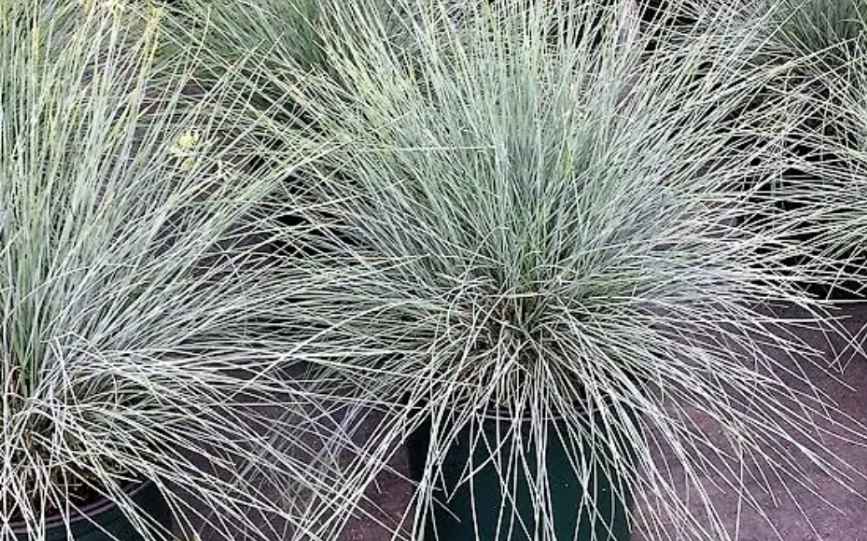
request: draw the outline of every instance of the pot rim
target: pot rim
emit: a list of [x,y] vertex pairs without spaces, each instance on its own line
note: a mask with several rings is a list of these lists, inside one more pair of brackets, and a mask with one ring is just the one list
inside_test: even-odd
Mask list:
[[[117,507],[116,503],[104,496],[100,496],[97,500],[82,507],[79,507],[70,517],[69,523],[70,527],[88,520],[93,521],[99,516]],[[131,498],[133,498],[154,484],[153,480],[149,479],[131,482],[124,487],[124,492]],[[52,528],[63,527],[65,523],[61,515],[55,513],[46,518],[45,525],[46,532]],[[18,521],[10,523],[13,534],[18,535],[31,533],[25,521]]]

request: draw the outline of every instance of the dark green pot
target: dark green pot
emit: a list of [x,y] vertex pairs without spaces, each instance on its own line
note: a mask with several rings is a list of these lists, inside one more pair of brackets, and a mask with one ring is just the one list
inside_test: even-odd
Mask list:
[[[143,537],[114,503],[105,498],[81,509],[81,514],[73,516],[70,525],[71,536],[67,536],[67,529],[59,517],[50,519],[46,525],[45,541],[143,541]],[[132,487],[129,494],[133,502],[165,529],[164,535],[171,530],[172,518],[168,505],[156,485],[151,480]],[[31,538],[26,527],[12,525],[17,541],[26,541]]]
[[[425,541],[533,541],[536,522],[529,488],[533,480],[527,478],[521,468],[506,478],[514,496],[502,510],[504,488],[494,465],[496,458],[479,468],[482,463],[491,456],[490,446],[478,432],[482,431],[488,442],[497,442],[497,430],[504,434],[513,421],[487,419],[479,426],[465,426],[449,449],[441,466],[442,478],[436,481],[437,496],[449,511],[436,504],[425,526]],[[611,488],[620,486],[621,479],[611,479],[600,466],[594,467],[588,483],[584,484],[575,473],[572,464],[580,461],[582,456],[589,456],[589,444],[585,444],[583,450],[568,448],[558,435],[557,428],[565,429],[565,420],[551,420],[548,429],[549,438],[544,459],[548,476],[554,528],[557,541],[626,541],[630,539],[627,517],[629,496],[624,503]],[[430,421],[411,434],[407,442],[410,472],[416,481],[421,480],[430,441]],[[586,507],[579,510],[579,502],[589,490],[598,512],[594,518]],[[506,441],[497,452],[500,464],[508,464],[512,444]],[[538,457],[535,448],[523,451],[528,464],[534,464]],[[459,484],[466,476],[466,465],[471,461],[477,472],[471,479]],[[530,423],[522,423],[523,441],[529,441]],[[474,446],[472,434],[476,435]]]

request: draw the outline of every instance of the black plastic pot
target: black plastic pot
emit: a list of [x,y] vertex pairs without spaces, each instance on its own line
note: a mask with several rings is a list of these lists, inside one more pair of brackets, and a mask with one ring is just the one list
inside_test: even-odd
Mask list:
[[[532,541],[536,522],[529,488],[533,480],[526,477],[521,467],[507,477],[508,491],[515,497],[503,507],[503,488],[495,463],[508,464],[513,445],[507,441],[495,453],[503,460],[489,460],[483,467],[479,468],[491,455],[492,442],[504,440],[497,433],[504,434],[511,424],[511,420],[490,418],[478,425],[464,427],[448,451],[441,465],[441,478],[436,480],[437,495],[448,511],[435,504],[425,527],[425,541],[443,540],[452,541]],[[590,454],[589,443],[582,449],[569,449],[558,435],[557,428],[565,429],[566,420],[551,420],[549,426],[544,461],[548,477],[556,540],[566,541],[625,541],[630,539],[627,515],[629,502],[616,495],[623,491],[621,479],[613,479],[599,465],[595,466],[587,484],[576,476],[574,465]],[[410,472],[416,481],[421,481],[430,440],[430,421],[411,434],[407,442]],[[586,505],[579,510],[580,501],[588,490],[598,514],[592,518]],[[524,449],[527,464],[535,464],[538,457],[536,449]],[[530,422],[524,422],[521,426],[524,441],[532,441],[529,436]],[[470,481],[466,479],[466,465],[471,462],[477,470]]]
[[[80,513],[71,518],[70,529],[71,537],[67,535],[67,530],[60,516],[50,518],[46,524],[45,541],[112,541],[116,539],[126,541],[140,541],[144,539],[119,508],[112,502],[106,499],[102,499],[81,509]],[[170,531],[172,520],[169,508],[161,493],[153,482],[147,481],[130,488],[129,495],[133,502],[140,507],[143,513],[151,517],[164,529],[166,533]],[[12,524],[17,541],[26,541],[32,538],[25,526]]]

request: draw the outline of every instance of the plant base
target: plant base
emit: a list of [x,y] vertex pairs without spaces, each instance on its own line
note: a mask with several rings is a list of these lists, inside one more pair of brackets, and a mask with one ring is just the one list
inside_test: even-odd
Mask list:
[[[515,467],[513,457],[513,437],[503,437],[512,422],[492,419],[479,424],[463,427],[441,465],[441,478],[436,481],[437,496],[447,507],[447,511],[436,504],[425,528],[425,541],[535,541],[544,528],[537,522],[531,489],[535,480],[527,477],[523,467]],[[621,479],[611,479],[603,466],[595,465],[586,483],[576,475],[574,464],[580,464],[583,456],[590,456],[589,444],[579,447],[566,445],[557,434],[566,428],[566,421],[550,421],[544,458],[552,517],[551,527],[558,541],[625,541],[630,540],[627,505],[619,495],[626,490]],[[421,480],[430,441],[430,425],[429,421],[413,434],[407,442],[411,474],[417,481]],[[536,470],[537,449],[524,449],[524,456],[531,472]],[[522,423],[523,442],[531,441],[530,423]],[[467,480],[467,464],[472,464],[477,473]],[[510,466],[515,471],[497,471]],[[498,441],[502,444],[498,449],[493,449]],[[581,507],[582,498],[587,498]]]
[[[116,540],[131,541],[143,541],[144,537],[117,506],[108,500],[101,500],[82,509],[80,514],[72,517],[68,537],[66,527],[60,519],[50,520],[46,527],[45,541],[112,541]],[[140,508],[142,513],[148,515],[168,532],[172,524],[170,509],[154,482],[147,481],[136,487],[129,493],[131,500]],[[13,526],[17,541],[27,541],[33,538],[24,526],[17,527]]]

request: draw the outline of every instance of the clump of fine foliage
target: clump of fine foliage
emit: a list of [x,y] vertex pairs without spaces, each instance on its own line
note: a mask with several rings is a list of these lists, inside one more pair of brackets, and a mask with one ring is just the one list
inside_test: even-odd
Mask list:
[[814,67],[814,76],[842,75],[855,57],[854,53],[865,41],[864,29],[867,22],[867,4],[858,0],[767,0],[758,4],[770,20],[762,22],[767,26],[767,35],[778,53],[803,56],[809,66]]
[[[268,109],[271,119],[285,123],[302,123],[306,120],[298,104],[292,101],[286,102],[281,110],[275,110],[272,105],[286,95],[285,87],[303,81],[307,72],[328,72],[333,77],[340,77],[330,66],[325,51],[328,46],[326,40],[335,38],[334,24],[353,10],[354,3],[340,0],[257,0],[247,3],[241,8],[236,0],[178,0],[167,9],[168,19],[163,31],[166,50],[163,59],[170,62],[173,55],[193,49],[204,59],[197,74],[198,83],[207,87],[227,70],[241,66],[252,85],[238,85],[239,92],[252,93],[252,102],[263,109]],[[418,0],[412,3],[395,3],[388,0],[365,0],[365,15],[382,25],[384,37],[406,49],[412,49],[418,11],[432,0]],[[474,3],[480,0],[450,0],[449,13],[456,13],[463,3]],[[344,27],[341,31],[353,33],[353,29]],[[269,74],[260,78],[262,72]]]
[[[844,94],[859,95],[863,93],[862,79],[858,73],[863,67],[860,55],[867,44],[867,4],[858,0],[765,0],[760,2],[728,7],[734,21],[749,28],[755,33],[751,35],[757,58],[772,66],[786,67],[780,74],[777,89],[797,97],[804,96],[806,108],[798,111],[813,132],[838,138],[845,137],[841,123],[845,123],[845,111],[840,109],[849,100]],[[714,10],[725,10],[728,4],[713,1]]]
[[[842,294],[837,297],[861,299],[865,291],[864,278],[867,267],[867,232],[864,215],[867,174],[867,102],[864,92],[867,87],[867,64],[864,60],[867,45],[866,41],[857,46],[844,76],[828,72],[827,80],[837,82],[830,87],[829,97],[805,94],[805,110],[833,111],[826,125],[819,129],[801,125],[794,139],[808,151],[801,161],[802,177],[788,187],[786,196],[797,201],[810,211],[807,234],[812,235],[812,245],[818,248],[817,259],[831,269],[836,269],[836,275],[826,281],[833,284]],[[867,24],[862,24],[862,32],[867,32]]]
[[[332,151],[303,170],[313,205],[304,217],[317,226],[315,254],[304,259],[310,289],[285,318],[287,326],[317,334],[305,352],[335,397],[379,406],[387,412],[364,453],[347,471],[344,489],[361,492],[411,428],[430,420],[433,439],[414,508],[412,539],[420,539],[425,515],[436,511],[434,487],[445,451],[462,427],[477,426],[493,410],[513,421],[498,441],[476,442],[495,450],[501,442],[519,441],[507,457],[491,451],[508,488],[519,471],[535,481],[531,501],[539,517],[530,539],[552,539],[549,478],[543,464],[526,460],[526,450],[553,441],[546,419],[565,419],[569,428],[556,436],[573,450],[576,474],[583,479],[594,466],[625,482],[615,486],[615,497],[633,500],[630,519],[652,539],[729,539],[707,481],[711,478],[743,496],[744,506],[760,507],[749,482],[771,492],[794,485],[816,492],[810,472],[821,471],[845,485],[861,474],[825,450],[819,439],[832,437],[845,418],[804,376],[800,364],[826,361],[792,330],[823,325],[823,305],[803,296],[794,284],[815,269],[783,263],[806,248],[792,241],[789,229],[804,220],[800,207],[781,211],[752,182],[778,177],[785,161],[776,152],[790,132],[784,96],[748,107],[755,89],[777,74],[749,66],[746,39],[721,40],[719,28],[734,28],[728,13],[714,32],[696,31],[676,49],[661,45],[651,54],[628,2],[496,0],[463,13],[458,31],[446,31],[445,4],[422,10],[413,56],[394,46],[362,1],[348,3],[325,39],[328,65],[340,78],[307,73],[303,84],[284,84],[287,93],[310,113]],[[745,228],[744,217],[775,215],[773,227]],[[777,313],[774,303],[798,304],[800,316]],[[502,528],[524,528],[504,509]],[[602,420],[593,429],[583,420],[592,410]],[[577,512],[597,504],[586,500],[573,502]]]
[[864,139],[863,108],[865,85],[863,53],[867,44],[867,4],[857,0],[767,0],[763,2],[744,4],[743,9],[732,10],[733,21],[751,30],[745,36],[753,41],[757,61],[777,72],[777,76],[763,92],[788,96],[790,104],[786,112],[793,127],[783,146],[791,156],[790,165],[770,195],[784,208],[801,208],[804,219],[794,231],[803,242],[802,257],[811,257],[825,266],[826,272],[814,292],[839,298],[849,298],[863,288],[863,273],[866,260],[861,241],[853,242],[849,233],[859,220],[852,221],[852,198],[859,195],[860,155]]
[[306,465],[268,444],[261,406],[301,411],[303,399],[274,384],[268,368],[288,351],[267,325],[296,287],[281,266],[260,247],[275,235],[265,203],[277,180],[270,175],[247,175],[242,156],[253,152],[245,135],[253,128],[248,120],[238,124],[229,112],[244,104],[219,86],[195,108],[180,107],[187,65],[177,65],[176,85],[154,84],[150,78],[160,9],[134,13],[117,2],[0,2],[0,538],[14,538],[13,527],[23,528],[31,540],[42,541],[47,519],[58,515],[67,526],[79,509],[101,496],[116,504],[148,541],[174,539],[131,502],[126,489],[143,481],[154,481],[170,507],[176,529],[188,531],[204,521],[210,530],[230,537],[242,529],[252,539],[272,540],[279,536],[261,516],[294,521],[297,514],[261,495],[269,482],[315,490],[336,485],[325,468],[307,476]]

